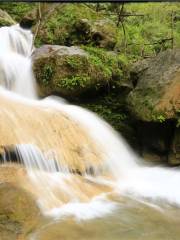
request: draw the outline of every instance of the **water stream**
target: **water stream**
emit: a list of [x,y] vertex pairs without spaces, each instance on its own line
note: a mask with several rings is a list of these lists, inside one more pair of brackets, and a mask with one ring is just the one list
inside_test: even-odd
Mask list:
[[128,240],[153,239],[179,239],[180,233],[179,225],[180,221],[179,213],[180,209],[180,190],[177,185],[180,180],[180,170],[148,165],[133,152],[120,135],[113,130],[108,124],[94,114],[80,107],[71,105],[59,98],[53,96],[42,99],[38,99],[32,68],[32,62],[31,57],[33,49],[32,42],[33,37],[30,31],[21,29],[18,25],[14,26],[0,28],[0,122],[1,120],[0,131],[1,138],[0,145],[4,147],[3,164],[18,164],[24,166],[26,174],[20,185],[33,194],[44,216],[38,230],[29,236],[29,240],[90,239],[124,239]]

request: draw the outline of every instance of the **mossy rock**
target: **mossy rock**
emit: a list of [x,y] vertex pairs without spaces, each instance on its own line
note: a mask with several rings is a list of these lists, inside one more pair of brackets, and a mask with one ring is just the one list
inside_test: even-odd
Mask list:
[[31,195],[24,190],[13,185],[14,184],[6,183],[1,183],[0,186],[0,236],[1,236],[5,237],[2,239],[18,239],[19,236],[25,236],[34,229],[37,223],[38,219],[40,215],[40,212],[34,200]]
[[180,106],[180,49],[170,50],[170,49],[161,53],[147,62],[138,62],[132,70],[131,74],[131,78],[134,85],[134,89],[130,93],[128,97],[128,105],[131,112],[135,118],[144,121],[148,121],[163,122],[168,119],[177,119],[178,117]]
[[117,55],[110,52],[107,52],[101,49],[90,47],[78,48],[80,47],[70,47],[49,45],[45,45],[38,49],[37,49],[34,55],[33,67],[34,71],[40,91],[41,95],[46,96],[46,95],[55,94],[71,99],[86,96],[87,93],[93,95],[100,90],[104,88],[110,88],[112,84],[115,89],[123,80],[123,75],[122,64],[121,60]]
[[0,27],[13,25],[14,24],[16,23],[11,17],[8,13],[0,9]]
[[5,11],[14,19],[18,22],[22,19],[22,17],[30,11],[32,11],[32,8],[36,7],[36,4],[34,3],[25,3],[15,2],[17,3],[13,2],[8,2],[2,1],[4,2],[0,2],[0,9],[4,10]]
[[[36,39],[36,45],[39,46],[43,44],[53,44],[70,46],[75,45],[92,45],[97,46],[111,50],[113,49],[117,41],[117,28],[114,22],[107,18],[105,18],[103,14],[98,13],[84,4],[47,4],[46,9],[42,15],[42,20],[39,28],[38,35]],[[35,32],[36,27],[35,25],[34,30]],[[48,7],[49,11],[47,12]]]

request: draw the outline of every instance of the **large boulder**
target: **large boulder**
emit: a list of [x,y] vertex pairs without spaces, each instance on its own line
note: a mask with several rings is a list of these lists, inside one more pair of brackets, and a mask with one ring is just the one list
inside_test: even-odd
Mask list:
[[151,59],[140,61],[134,64],[131,70],[131,80],[134,88],[129,94],[127,99],[128,107],[134,119],[137,119],[137,129],[140,148],[141,155],[145,158],[152,160],[168,163],[172,165],[180,165],[179,131],[177,127],[179,119],[180,107],[180,49],[168,49],[157,56]]
[[123,82],[123,73],[121,61],[117,55],[111,52],[107,52],[101,49],[94,48],[90,47],[86,47],[82,48],[73,46],[71,47],[52,45],[44,45],[35,51],[33,58],[33,67],[34,71],[39,87],[41,95],[57,94],[66,98],[71,99],[83,96],[86,96],[86,94],[95,94],[99,90],[103,88],[109,88],[113,83],[114,86]]
[[92,20],[84,19],[80,18],[82,19],[77,19],[73,27],[73,34],[75,37],[72,42],[72,43],[77,45],[80,44],[86,44],[91,43],[91,45],[97,46],[101,48],[105,48],[109,50],[113,50],[115,46],[117,41],[117,28],[113,22],[109,19],[100,19],[96,21],[92,22]]
[[11,17],[8,13],[0,9],[0,27],[13,25],[14,24],[16,23]]
[[143,121],[149,121],[162,122],[168,119],[177,119],[180,106],[180,49],[175,49],[173,50],[169,49],[166,51],[161,53],[154,58],[147,61],[140,62],[136,63],[131,72],[132,80],[134,87],[133,91],[131,91],[128,97],[128,105],[130,110],[135,117]]

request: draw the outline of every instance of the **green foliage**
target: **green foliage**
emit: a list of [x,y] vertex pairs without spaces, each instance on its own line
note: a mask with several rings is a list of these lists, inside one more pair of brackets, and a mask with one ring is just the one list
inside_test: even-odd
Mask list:
[[117,79],[118,81],[122,79],[123,77],[123,63],[126,63],[121,55],[117,55],[110,52],[110,53],[104,50],[104,49],[86,46],[83,46],[83,49],[89,53],[89,59],[92,65],[93,65],[101,69],[102,71],[109,79],[113,78],[114,80]]
[[6,2],[2,2],[0,3],[0,7],[3,11],[4,10],[11,15],[11,17],[17,21],[21,21],[19,20],[28,12],[32,10],[32,8],[36,6],[36,4],[34,3],[21,3],[15,2],[17,3],[13,2],[10,3]]
[[125,97],[122,93],[120,97],[119,95],[118,97],[116,93],[111,92],[111,93],[101,96],[95,99],[92,102],[88,102],[83,104],[81,103],[80,105],[96,113],[97,114],[112,125],[117,131],[119,131],[124,132],[122,131],[127,129],[125,129],[125,125],[128,125],[130,121],[128,112],[127,111],[125,107]]
[[127,115],[125,113],[121,112],[116,112],[112,111],[112,109],[104,105],[99,104],[95,105],[97,104],[88,104],[86,105],[85,106],[85,107],[91,110],[96,113],[107,121],[113,126],[117,129],[118,129],[119,124],[121,121],[125,121],[127,119]]
[[78,87],[79,88],[84,88],[90,80],[90,77],[86,75],[74,75],[76,76],[72,76],[61,79],[58,80],[57,85],[58,87],[63,88],[70,90],[72,90]]
[[178,109],[176,113],[177,115],[177,120],[176,127],[180,127],[180,109],[179,110]]
[[[108,32],[117,32],[113,37],[116,44],[115,49],[128,56],[128,59],[135,60],[145,56],[151,56],[156,54],[161,51],[171,47],[171,41],[161,42],[162,39],[171,38],[171,14],[179,16],[180,14],[180,5],[177,3],[129,3],[124,5],[124,13],[139,14],[143,14],[143,16],[135,17],[137,16],[126,17],[123,19],[126,35],[127,48],[125,51],[125,39],[121,23],[116,29],[115,24]],[[44,43],[67,45],[77,45],[84,44],[93,45],[93,39],[89,40],[85,43],[86,33],[81,36],[80,32],[76,32],[74,29],[74,24],[81,19],[87,19],[93,27],[96,21],[102,20],[106,22],[102,26],[102,28],[108,26],[108,20],[112,20],[116,25],[117,21],[117,14],[120,4],[103,3],[99,6],[100,11],[96,12],[97,5],[92,3],[84,4],[76,3],[68,4],[57,5],[59,6],[49,13],[48,18],[44,18],[41,24],[39,33],[36,39],[36,46],[39,46]],[[2,2],[0,4],[0,8],[8,12],[14,19],[18,21],[28,12],[38,5],[37,4],[31,3],[10,3]],[[180,21],[174,21],[174,43],[175,47],[180,47]]]
[[[161,51],[171,47],[171,41],[160,43],[162,39],[171,38],[171,14],[179,16],[180,14],[180,5],[177,3],[129,3],[124,5],[124,13],[138,14],[142,14],[144,16],[133,16],[124,18],[123,21],[126,33],[126,39],[127,45],[126,54],[136,59],[141,57],[141,55],[147,56],[151,56],[156,54]],[[180,21],[174,21],[174,43],[175,47],[180,47]],[[122,26],[120,23],[119,28],[118,35],[119,42],[117,46],[121,52],[124,47],[124,35]],[[116,13],[118,8],[117,4],[109,4],[105,11]],[[116,14],[108,16],[115,22],[117,22],[117,15]]]
[[180,127],[180,117],[177,121],[176,127]]
[[49,84],[54,72],[52,66],[47,64],[45,64],[43,69],[42,74],[41,76],[43,85],[49,85]]
[[75,40],[79,38],[77,34],[74,35],[74,25],[76,21],[85,17],[90,19],[93,20],[96,16],[96,14],[83,4],[72,4],[68,3],[70,4],[65,4],[61,5],[57,8],[49,15],[48,19],[44,20],[41,26],[42,31],[40,32],[43,33],[39,35],[36,40],[38,45],[40,42],[41,44],[46,43],[51,44],[68,45],[72,45],[78,41]]
[[66,59],[66,63],[73,69],[75,70],[83,67],[84,63],[82,60],[82,58],[79,58],[77,55],[76,57],[72,56],[68,56]]
[[0,18],[0,27],[12,25],[12,22],[7,19],[3,18]]
[[154,121],[162,123],[165,122],[166,118],[162,115],[156,115],[158,116],[153,115],[154,120],[153,118]]

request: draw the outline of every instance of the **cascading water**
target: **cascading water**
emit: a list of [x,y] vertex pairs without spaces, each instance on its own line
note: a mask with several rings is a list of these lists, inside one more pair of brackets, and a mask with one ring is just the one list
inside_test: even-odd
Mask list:
[[43,213],[57,218],[66,215],[74,215],[78,218],[87,219],[101,216],[112,211],[117,205],[116,196],[126,196],[143,201],[150,205],[157,204],[162,201],[180,205],[180,192],[177,188],[176,185],[180,179],[180,174],[178,170],[171,170],[160,167],[146,166],[129,148],[124,141],[109,125],[92,113],[79,107],[68,104],[57,98],[49,97],[43,100],[37,100],[34,78],[32,72],[31,64],[32,36],[31,32],[22,29],[18,25],[10,27],[0,28],[0,78],[1,84],[4,88],[0,87],[0,118],[4,119],[0,128],[0,135],[4,137],[5,128],[7,138],[0,140],[0,145],[14,145],[14,159],[10,156],[10,151],[6,148],[2,157],[5,164],[12,160],[25,165],[30,183],[23,186],[34,194]]
[[0,28],[0,35],[1,39],[0,50],[0,82],[1,86],[3,86],[7,89],[14,91],[23,96],[31,98],[36,98],[35,82],[32,71],[31,61],[30,57],[33,49],[32,47],[33,41],[33,37],[30,31],[21,29],[18,25],[8,27],[4,27]]

